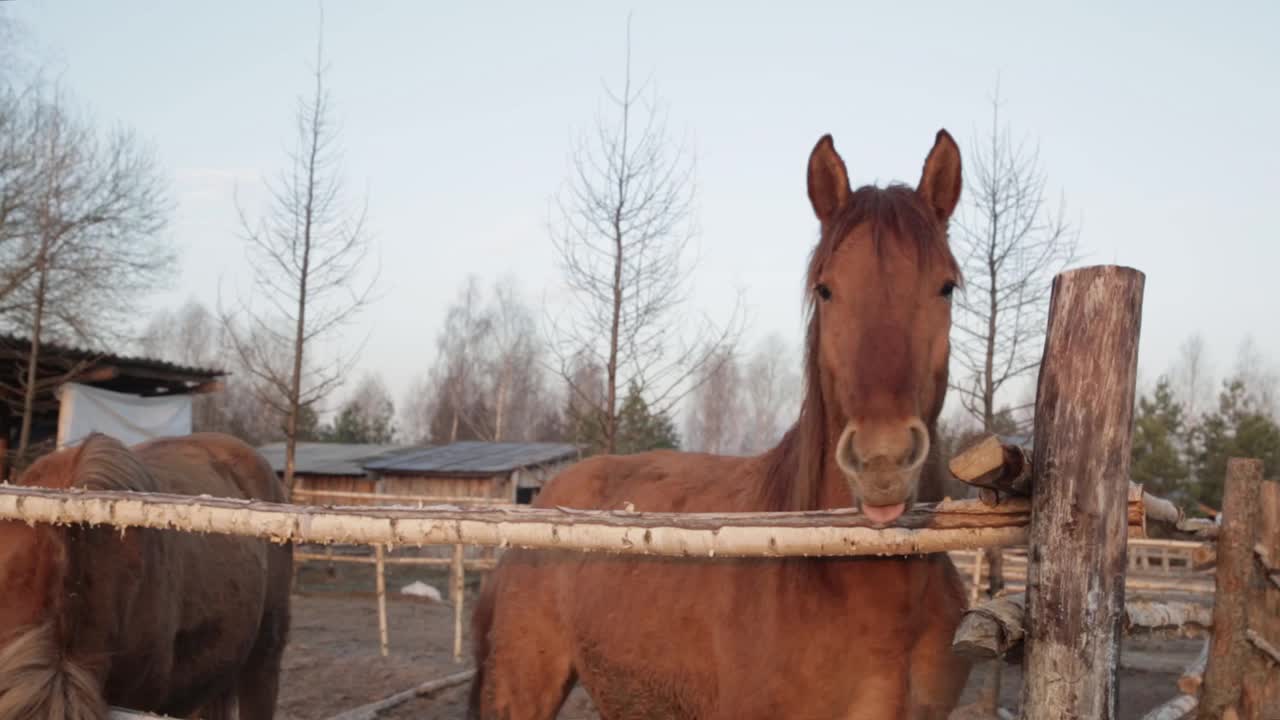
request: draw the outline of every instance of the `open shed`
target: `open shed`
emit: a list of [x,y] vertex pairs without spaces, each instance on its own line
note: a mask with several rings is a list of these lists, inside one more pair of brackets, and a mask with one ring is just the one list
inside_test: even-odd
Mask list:
[[546,481],[581,457],[581,450],[575,445],[562,443],[521,443],[466,441],[393,453],[381,459],[365,463],[364,467],[380,478],[382,492],[397,495],[493,499],[521,503],[529,503]]
[[[75,385],[121,395],[127,403],[129,398],[145,399],[194,395],[219,391],[226,372],[217,369],[190,367],[152,358],[134,357],[103,351],[42,342],[37,353],[37,365],[28,460],[54,448],[58,434],[60,418],[65,420],[59,387]],[[29,338],[0,334],[0,477],[6,477],[13,460],[10,450],[17,449],[20,437],[32,344]]]

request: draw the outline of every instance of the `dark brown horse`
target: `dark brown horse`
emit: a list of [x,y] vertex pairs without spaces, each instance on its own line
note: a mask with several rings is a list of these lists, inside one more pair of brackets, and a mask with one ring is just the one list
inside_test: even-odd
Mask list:
[[[547,720],[554,717],[576,681],[586,688],[603,718],[839,719],[945,718],[958,699],[970,668],[950,651],[950,641],[965,605],[962,583],[947,555],[816,559],[702,560],[510,550],[487,581],[472,621],[478,674],[472,688],[471,715],[486,720]],[[960,156],[953,139],[942,130],[926,160],[919,186],[851,189],[843,162],[826,135],[811,152],[807,189],[822,230],[807,273],[806,391],[799,418],[776,447],[757,457],[736,458],[670,451],[592,458],[571,466],[547,485],[535,505],[618,509],[630,501],[638,511],[712,512],[828,509],[858,505],[872,520],[888,524],[918,499],[932,499],[942,470],[933,433],[947,386],[952,291],[961,280],[947,240],[947,224],[961,191]]]
[[[108,704],[179,717],[227,720],[238,704],[240,720],[268,720],[274,716],[281,658],[288,632],[292,547],[251,538],[161,530],[65,527],[0,520],[0,718],[104,720]],[[287,502],[287,491],[257,451],[228,435],[198,434],[152,441],[129,448],[105,435],[92,435],[77,447],[60,450],[35,462],[17,481],[26,486],[196,494]]]

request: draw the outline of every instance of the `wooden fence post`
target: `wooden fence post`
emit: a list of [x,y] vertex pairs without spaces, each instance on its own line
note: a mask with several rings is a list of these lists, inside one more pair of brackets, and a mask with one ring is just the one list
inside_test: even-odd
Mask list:
[[454,609],[454,657],[455,663],[461,663],[463,659],[463,645],[462,641],[464,608],[465,582],[464,551],[464,545],[458,544],[453,547],[453,556],[451,566],[451,581],[450,585]]
[[1135,269],[1097,265],[1065,272],[1054,278],[1035,412],[1032,506],[1027,579],[1027,623],[1021,713],[1026,720],[1061,719],[1115,720],[1117,701],[1116,673],[1124,612],[1124,584],[1127,565],[1127,505],[1138,344],[1145,275]]
[[383,545],[379,544],[375,546],[375,562],[376,584],[380,646],[380,652],[383,657],[388,656],[388,629],[385,584],[385,551]]
[[1261,461],[1232,458],[1228,461],[1218,547],[1213,628],[1203,682],[1203,693],[1198,717],[1205,720],[1237,717],[1241,720],[1257,720],[1280,717],[1280,657],[1275,654],[1280,642],[1280,588],[1274,580],[1280,551],[1280,483],[1263,481]]

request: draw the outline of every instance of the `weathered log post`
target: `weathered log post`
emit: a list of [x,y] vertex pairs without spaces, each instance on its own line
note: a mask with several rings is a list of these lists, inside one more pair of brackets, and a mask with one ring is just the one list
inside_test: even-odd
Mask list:
[[1117,701],[1116,673],[1124,614],[1124,582],[1127,565],[1127,504],[1138,344],[1145,275],[1135,269],[1112,266],[1096,266],[1063,272],[1053,282],[1046,340],[1037,393],[1034,436],[1032,508],[1027,577],[1028,615],[1021,712],[1023,718],[1115,720]]
[[1203,681],[1203,693],[1198,717],[1205,720],[1235,717],[1245,720],[1280,717],[1280,659],[1275,648],[1280,642],[1280,589],[1272,579],[1280,553],[1280,483],[1262,481],[1262,462],[1232,458],[1228,462],[1218,546],[1213,631]]

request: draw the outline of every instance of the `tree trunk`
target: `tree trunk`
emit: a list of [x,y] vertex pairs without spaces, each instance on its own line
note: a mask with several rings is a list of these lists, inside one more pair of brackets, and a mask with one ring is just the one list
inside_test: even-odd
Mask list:
[[302,257],[298,275],[299,282],[292,376],[288,401],[290,407],[286,443],[286,457],[284,483],[289,490],[293,490],[299,415],[301,410],[301,375],[303,366],[306,335],[306,309],[315,204],[316,172],[319,150],[319,127],[321,103],[320,79],[317,74],[316,102],[311,127],[307,173],[306,199],[303,210]]
[[1203,679],[1203,694],[1198,716],[1202,720],[1215,720],[1233,716],[1245,720],[1280,717],[1280,673],[1276,669],[1277,660],[1269,657],[1263,645],[1280,643],[1280,588],[1268,577],[1280,555],[1280,483],[1263,481],[1261,461],[1232,458],[1228,461],[1221,526],[1217,542],[1218,553],[1213,618],[1214,629]]
[[11,456],[10,458],[11,440],[10,413],[9,407],[5,402],[0,402],[0,482],[6,481],[10,476]]
[[33,419],[35,398],[38,387],[38,366],[47,289],[48,267],[47,242],[43,238],[37,270],[37,287],[29,352],[26,382],[24,390],[24,402],[17,456],[19,467],[29,464],[26,456],[29,448]]
[[507,401],[512,372],[509,360],[504,360],[503,369],[500,375],[499,383],[496,395],[495,421],[493,441],[500,443],[503,437],[505,414],[505,408]]
[[1116,674],[1124,616],[1124,581],[1127,568],[1128,500],[1132,426],[1144,275],[1130,268],[1094,266],[1061,273],[1054,280],[1037,396],[1033,466],[1032,520],[1028,556],[1028,625],[1022,706],[1023,718],[1115,720],[1117,708]]

